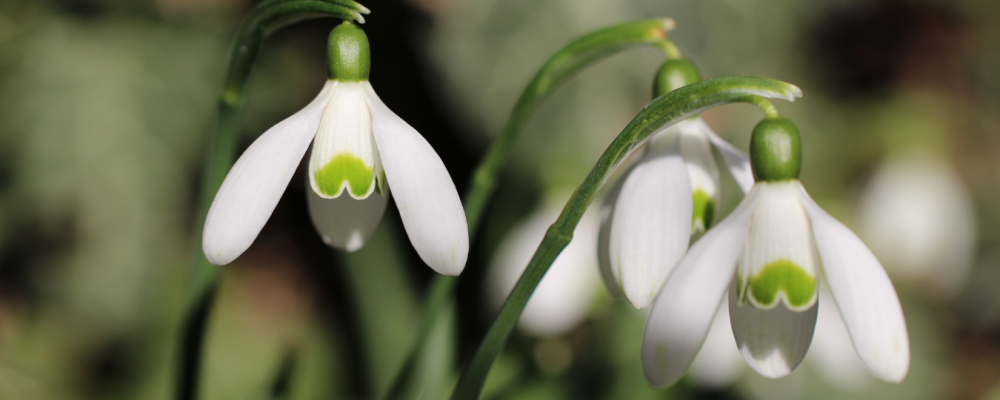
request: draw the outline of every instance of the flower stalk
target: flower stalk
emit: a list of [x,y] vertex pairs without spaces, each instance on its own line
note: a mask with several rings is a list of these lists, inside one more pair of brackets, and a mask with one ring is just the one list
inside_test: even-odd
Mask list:
[[469,400],[478,398],[490,368],[501,352],[529,298],[554,260],[572,238],[573,233],[583,214],[612,171],[636,148],[657,131],[710,108],[721,105],[739,102],[765,106],[762,110],[773,110],[773,106],[767,107],[768,101],[763,98],[779,98],[791,101],[801,96],[801,91],[793,85],[769,79],[752,77],[727,77],[698,82],[672,91],[657,98],[645,106],[605,151],[590,173],[574,193],[557,220],[548,230],[543,241],[529,263],[470,362],[463,372],[451,399],[456,400]]
[[251,70],[265,38],[280,29],[298,21],[311,18],[332,17],[363,22],[362,14],[368,12],[367,8],[351,0],[267,0],[256,6],[241,24],[231,50],[225,82],[218,102],[218,117],[215,133],[211,139],[202,185],[194,237],[198,250],[190,273],[191,279],[189,286],[178,361],[175,398],[181,400],[197,399],[204,335],[220,276],[220,268],[210,264],[200,250],[202,227],[212,201],[234,160],[236,151],[239,115],[243,102],[243,92]]
[[[628,22],[601,29],[575,39],[552,55],[538,71],[522,92],[514,106],[501,132],[491,145],[473,173],[469,187],[463,199],[468,225],[470,240],[474,239],[489,200],[492,196],[512,148],[521,131],[538,104],[581,70],[595,62],[633,47],[647,45],[677,49],[666,38],[668,32],[675,27],[672,19],[649,19]],[[411,380],[416,375],[414,369],[441,311],[451,298],[458,277],[439,275],[433,281],[414,347],[389,390],[386,399],[398,399],[408,391],[406,387],[417,384]]]

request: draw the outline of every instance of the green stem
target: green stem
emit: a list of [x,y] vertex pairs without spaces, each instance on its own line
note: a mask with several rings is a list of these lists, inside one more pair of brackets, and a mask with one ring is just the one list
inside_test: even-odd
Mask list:
[[[515,141],[537,104],[580,70],[594,62],[629,48],[640,45],[651,45],[662,46],[668,32],[675,25],[671,19],[649,19],[629,22],[605,28],[576,38],[550,57],[525,88],[515,104],[502,131],[490,147],[473,174],[470,186],[463,201],[470,233],[470,238],[474,238],[484,214],[485,208],[496,187],[499,176]],[[388,392],[386,399],[398,399],[412,379],[416,362],[442,309],[451,297],[457,278],[452,276],[438,275],[433,282],[426,309],[414,347]]]
[[209,146],[194,234],[196,254],[191,273],[192,278],[186,303],[186,312],[183,322],[176,385],[176,399],[188,400],[197,398],[204,335],[218,283],[221,269],[207,262],[201,249],[201,234],[206,215],[216,193],[234,161],[237,142],[239,113],[243,100],[243,92],[248,77],[265,37],[283,27],[303,18],[334,17],[356,21],[360,16],[356,3],[354,8],[322,1],[306,0],[271,0],[264,4],[257,6],[241,24],[230,53],[229,67],[219,101],[216,131]]
[[762,78],[746,77],[728,77],[699,82],[674,90],[655,99],[644,107],[602,155],[593,169],[567,203],[556,222],[548,229],[543,241],[539,246],[462,375],[452,396],[452,400],[469,400],[478,398],[490,368],[502,350],[529,298],[554,260],[572,238],[575,227],[610,173],[637,147],[653,134],[664,128],[707,109],[721,105],[738,102],[757,105],[767,101],[759,97],[782,98],[791,101],[802,94],[794,85]]

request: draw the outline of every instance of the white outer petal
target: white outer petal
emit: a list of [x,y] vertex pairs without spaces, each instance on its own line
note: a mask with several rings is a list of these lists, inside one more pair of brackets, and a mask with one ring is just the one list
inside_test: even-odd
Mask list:
[[393,195],[405,229],[413,246],[424,262],[437,272],[447,275],[459,275],[463,270],[468,256],[469,244],[468,226],[463,207],[456,189],[446,168],[440,158],[426,140],[414,129],[390,110],[375,93],[367,80],[364,84],[372,116],[374,135],[388,184],[392,187]]
[[733,334],[742,356],[749,366],[762,375],[769,378],[777,378],[785,376],[792,372],[803,360],[809,348],[816,325],[817,313],[820,305],[818,300],[806,311],[791,311],[780,301],[776,306],[768,310],[759,309],[748,303],[738,304],[736,289],[736,280],[734,279],[730,288],[729,307]]
[[208,261],[216,265],[229,264],[250,246],[268,220],[315,135],[325,106],[329,100],[336,82],[328,80],[316,98],[304,108],[266,131],[241,155],[227,175],[216,195],[207,215],[202,238],[203,250]]
[[625,179],[614,208],[612,219],[609,251],[612,270],[626,297],[635,307],[640,309],[648,306],[688,247],[691,231],[692,207],[691,187],[687,169],[674,143],[672,148],[656,149],[651,142],[647,153]]
[[908,371],[910,358],[908,334],[901,306],[892,284],[883,268],[872,253],[854,233],[819,207],[800,185],[800,195],[810,217],[825,276],[851,337],[855,349],[862,360],[875,376],[886,381],[897,383],[904,379]]
[[[533,335],[546,337],[562,335],[575,327],[584,320],[600,284],[597,270],[595,249],[598,220],[594,210],[587,210],[576,229],[573,239],[555,260],[531,296],[519,320],[519,328]],[[489,267],[485,281],[484,293],[493,312],[498,311],[518,280],[541,242],[549,226],[559,217],[562,201],[540,209],[506,235]]]
[[[318,195],[307,182],[306,187],[307,202],[311,219],[314,227],[320,234],[323,240],[327,245],[350,252],[359,250],[377,229],[385,211],[390,195],[388,185],[382,195],[373,192],[367,199],[357,200],[350,196],[341,196],[331,199],[325,199]],[[306,180],[310,180],[307,174]]]
[[703,343],[711,323],[734,274],[738,257],[748,232],[749,219],[757,199],[757,190],[752,190],[731,214],[694,244],[666,281],[651,309],[644,332],[641,357],[644,372],[647,379],[653,386],[664,386],[676,382],[691,363]]
[[728,304],[722,304],[717,312],[703,344],[690,368],[691,378],[700,386],[715,388],[722,388],[733,384],[743,369],[743,359],[735,343],[730,318]]
[[699,117],[696,121],[701,124],[703,131],[712,143],[720,152],[731,174],[744,193],[748,193],[755,181],[753,175],[749,159],[747,155],[726,141],[711,130]]

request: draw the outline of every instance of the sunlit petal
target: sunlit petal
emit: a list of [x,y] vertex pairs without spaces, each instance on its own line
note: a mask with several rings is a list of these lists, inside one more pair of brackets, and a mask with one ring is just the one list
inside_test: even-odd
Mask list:
[[610,236],[610,257],[612,270],[626,297],[636,308],[643,308],[649,305],[678,260],[684,255],[690,239],[692,207],[691,188],[687,170],[677,148],[677,135],[664,139],[665,143],[650,142],[646,154],[626,177],[615,205]]
[[871,252],[852,231],[821,209],[800,185],[800,196],[810,217],[825,276],[848,330],[857,353],[868,368],[879,378],[891,382],[902,382],[908,371],[910,358],[908,334],[901,306],[892,284],[879,262]]
[[425,263],[439,273],[458,276],[463,270],[468,256],[469,242],[468,226],[463,207],[447,169],[435,151],[419,133],[385,106],[368,82],[363,82],[372,116],[374,135],[388,184],[392,187],[393,195],[405,229],[415,249]]
[[666,386],[678,380],[691,363],[705,339],[710,325],[734,274],[739,254],[747,235],[750,216],[757,199],[757,190],[752,190],[736,209],[725,219],[694,244],[666,281],[650,312],[644,334],[642,348],[642,365],[646,377],[653,386]]
[[216,265],[228,264],[245,251],[252,243],[269,218],[316,133],[324,107],[330,98],[335,82],[329,80],[317,97],[303,109],[275,125],[259,137],[240,157],[229,172],[215,196],[206,218],[202,241],[203,250],[208,261]]

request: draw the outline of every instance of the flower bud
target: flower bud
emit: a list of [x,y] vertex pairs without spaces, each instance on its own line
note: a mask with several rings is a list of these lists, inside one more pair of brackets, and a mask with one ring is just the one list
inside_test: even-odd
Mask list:
[[799,132],[793,123],[787,117],[767,117],[754,127],[750,145],[750,156],[753,175],[757,181],[775,182],[798,179],[801,169],[801,149]]
[[368,81],[370,70],[370,46],[365,32],[350,21],[345,21],[331,31],[328,42],[327,65],[329,79],[344,82]]
[[688,59],[681,58],[677,59],[670,59],[663,63],[657,71],[654,81],[653,88],[654,99],[672,90],[697,82],[701,80],[701,76],[696,66]]

